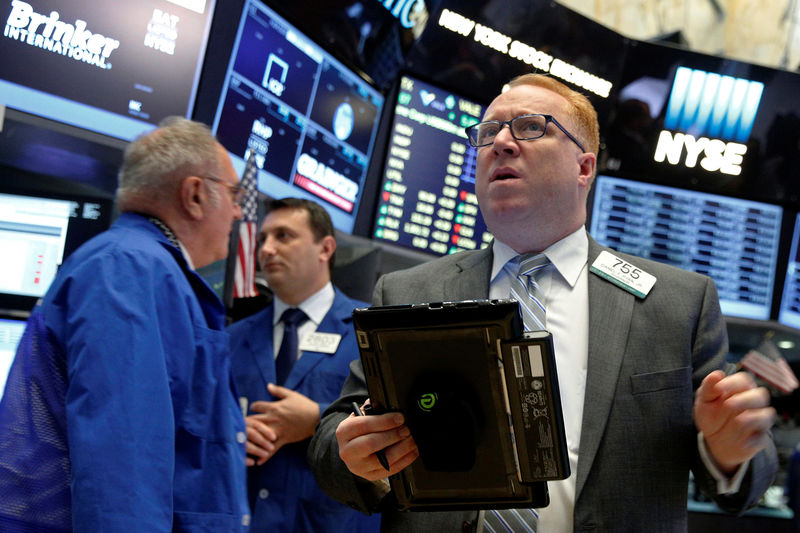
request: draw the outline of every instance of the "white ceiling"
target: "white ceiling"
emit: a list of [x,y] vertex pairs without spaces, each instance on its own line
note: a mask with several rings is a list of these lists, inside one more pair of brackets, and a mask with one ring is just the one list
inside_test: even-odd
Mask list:
[[680,31],[690,50],[788,70],[797,70],[800,65],[800,1],[796,0],[558,0],[559,3],[592,19],[628,37],[643,40],[647,40]]

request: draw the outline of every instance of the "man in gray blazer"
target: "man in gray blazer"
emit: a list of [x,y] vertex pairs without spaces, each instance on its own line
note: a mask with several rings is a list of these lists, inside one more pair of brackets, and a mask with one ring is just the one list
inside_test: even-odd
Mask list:
[[[546,75],[519,76],[488,108],[483,122],[467,129],[472,144],[478,147],[476,190],[482,214],[495,239],[490,248],[448,256],[414,268],[384,276],[375,287],[375,305],[508,297],[513,275],[504,266],[518,254],[543,251],[550,263],[538,281],[544,296],[546,326],[554,338],[572,475],[566,480],[548,483],[552,504],[537,511],[539,533],[564,533],[572,531],[631,532],[671,532],[687,530],[687,485],[690,468],[700,487],[726,510],[737,513],[753,505],[770,484],[778,466],[770,429],[775,417],[766,389],[757,387],[746,372],[727,376],[719,370],[729,349],[715,286],[710,278],[602,248],[585,232],[586,200],[594,176],[599,137],[596,113],[587,99]],[[360,363],[354,363],[339,400],[326,411],[309,449],[309,460],[321,486],[333,497],[365,512],[383,511],[383,532],[471,531],[485,527],[478,512],[400,513],[395,510],[375,451],[384,450],[393,475],[417,459],[418,449],[399,412],[367,417],[348,416],[350,401],[364,402],[368,395]]]

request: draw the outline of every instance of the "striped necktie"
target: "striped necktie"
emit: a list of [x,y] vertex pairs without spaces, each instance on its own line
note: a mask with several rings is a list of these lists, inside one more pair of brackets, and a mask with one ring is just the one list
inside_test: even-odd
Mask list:
[[502,510],[486,510],[483,515],[482,533],[537,533],[537,526],[538,516],[535,510],[531,509],[506,509]]
[[[546,329],[546,315],[544,295],[536,278],[542,274],[550,262],[544,254],[531,254],[518,255],[507,262],[504,267],[509,275],[510,279],[510,296],[519,302],[521,313],[526,331],[541,330]],[[489,510],[485,511],[482,524],[484,533],[536,533],[538,516],[535,510],[527,508],[519,509]]]
[[546,329],[546,315],[544,295],[536,278],[543,273],[550,262],[544,254],[522,254],[510,260],[504,267],[510,276],[510,289],[511,297],[517,300],[520,305],[520,309],[526,331],[541,330]]

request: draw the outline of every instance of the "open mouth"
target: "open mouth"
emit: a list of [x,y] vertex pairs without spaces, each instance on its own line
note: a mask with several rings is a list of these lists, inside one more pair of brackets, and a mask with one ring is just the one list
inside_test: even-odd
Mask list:
[[501,181],[520,178],[516,173],[515,173],[509,169],[499,169],[494,172],[490,181],[491,182],[497,181]]

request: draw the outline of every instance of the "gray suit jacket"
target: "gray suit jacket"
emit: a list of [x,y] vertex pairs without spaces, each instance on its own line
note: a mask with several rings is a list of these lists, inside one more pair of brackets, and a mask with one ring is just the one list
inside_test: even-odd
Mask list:
[[[578,466],[574,517],[575,531],[630,532],[675,532],[687,530],[687,482],[690,468],[704,491],[711,496],[717,491],[713,479],[700,462],[692,416],[694,392],[706,374],[721,366],[728,349],[726,331],[713,282],[708,277],[612,251],[658,279],[648,296],[642,300],[596,275],[589,273],[589,357]],[[408,270],[391,273],[379,279],[375,290],[374,305],[487,298],[492,257],[490,248],[444,257]],[[359,361],[354,362],[340,399],[325,412],[309,449],[309,460],[319,483],[332,497],[364,511],[381,509],[374,486],[349,473],[339,457],[334,430],[349,411],[349,402],[365,400],[367,391]],[[468,530],[477,513],[403,513],[384,508],[382,531],[413,532]],[[722,508],[736,513],[753,505],[772,482],[778,466],[774,444],[753,459],[739,494],[715,498]],[[605,249],[589,238],[589,265]]]

